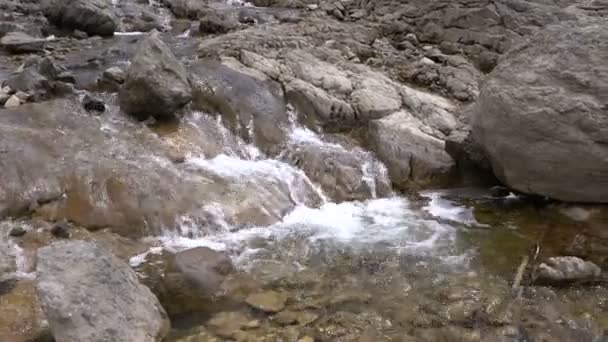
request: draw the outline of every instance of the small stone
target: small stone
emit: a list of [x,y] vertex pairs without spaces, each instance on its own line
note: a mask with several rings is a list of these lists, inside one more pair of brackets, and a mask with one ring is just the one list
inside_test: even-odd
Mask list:
[[26,234],[26,230],[22,227],[15,227],[10,230],[9,235],[12,237],[20,237]]
[[246,299],[246,303],[256,309],[269,313],[275,313],[281,311],[285,308],[285,304],[287,300],[287,295],[271,290],[272,291],[267,291],[250,295]]
[[56,237],[65,239],[70,238],[71,235],[69,231],[70,231],[71,227],[70,226],[66,221],[62,221],[55,224],[51,229],[51,234]]
[[124,83],[124,82],[126,78],[126,73],[120,68],[115,66],[108,69],[104,71],[103,76],[105,79],[113,81],[120,84]]
[[168,157],[173,163],[177,164],[181,164],[185,162],[186,158],[187,157],[183,154],[178,152],[170,152]]
[[492,197],[499,198],[506,197],[510,195],[510,192],[508,188],[500,186],[495,186],[490,189],[490,193]]
[[91,111],[97,112],[101,114],[105,111],[105,106],[104,102],[87,94],[86,94],[83,99],[83,106],[86,110],[90,112]]
[[414,33],[409,33],[405,35],[404,39],[415,45],[418,45],[419,43],[419,41],[417,37]]
[[86,32],[79,30],[75,29],[72,34],[74,38],[80,39],[84,39],[88,38],[88,34]]
[[312,337],[308,336],[305,336],[301,338],[297,341],[300,342],[314,342],[314,339]]
[[21,105],[21,101],[20,100],[16,95],[13,95],[9,97],[4,104],[5,108],[12,108],[17,107]]
[[319,7],[319,5],[317,4],[309,4],[305,7],[307,7],[307,9],[313,11],[318,9]]

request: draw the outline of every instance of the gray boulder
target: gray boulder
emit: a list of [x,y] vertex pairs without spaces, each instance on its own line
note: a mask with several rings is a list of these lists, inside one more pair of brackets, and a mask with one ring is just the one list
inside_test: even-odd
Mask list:
[[522,192],[540,195],[565,201],[590,202],[608,202],[608,63],[608,42],[607,19],[582,18],[577,21],[569,21],[550,26],[533,35],[509,52],[502,60],[483,85],[474,113],[474,134],[488,155],[495,175],[507,185]]
[[37,268],[38,279],[37,288],[43,309],[46,314],[54,338],[59,341],[161,341],[168,332],[170,325],[166,313],[150,290],[139,283],[134,271],[120,259],[92,243],[81,241],[55,243],[39,250]]
[[5,49],[12,53],[24,53],[39,52],[43,50],[46,40],[39,38],[35,38],[25,33],[21,32],[10,32],[3,37],[0,41],[0,45]]
[[144,118],[150,116],[160,119],[171,118],[176,111],[189,103],[192,98],[192,90],[187,71],[184,67],[176,58],[169,48],[162,40],[158,31],[153,31],[141,42],[128,70],[124,84],[119,93],[120,107],[126,112],[132,115]]
[[77,29],[85,32],[91,35],[112,36],[116,30],[117,26],[117,21],[113,12],[110,0],[44,0],[42,4],[43,11],[48,20],[61,28],[72,30]]

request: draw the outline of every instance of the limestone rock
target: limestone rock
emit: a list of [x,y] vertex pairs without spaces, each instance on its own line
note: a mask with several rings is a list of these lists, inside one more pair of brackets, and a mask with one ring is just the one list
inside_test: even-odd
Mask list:
[[94,244],[81,241],[55,243],[39,250],[37,268],[38,280],[37,287],[41,302],[55,339],[62,341],[96,341],[100,340],[149,341],[161,341],[169,331],[169,321],[164,310],[149,289],[139,283],[135,274],[123,261]]
[[604,62],[608,57],[608,31],[604,30],[608,23],[607,19],[584,19],[560,23],[542,29],[509,52],[490,75],[483,86],[475,111],[474,130],[475,136],[488,155],[495,175],[505,184],[521,192],[535,194],[565,201],[590,202],[608,202],[608,65]]
[[368,134],[368,142],[370,147],[387,167],[392,182],[399,187],[403,188],[412,185],[423,185],[435,182],[441,182],[444,177],[448,175],[455,163],[445,150],[445,141],[429,133],[430,129],[410,113],[406,111],[400,111],[379,120],[375,120],[370,123]]
[[42,6],[44,13],[49,20],[56,25],[62,28],[66,28],[71,30],[76,29],[83,31],[91,35],[109,36],[113,35],[117,28],[117,24],[110,0],[44,0]]
[[121,108],[127,113],[144,118],[150,116],[160,119],[171,118],[176,111],[192,100],[192,90],[187,71],[184,67],[175,57],[169,48],[162,40],[159,32],[154,31],[142,40],[127,72],[125,81],[119,93]]
[[598,280],[602,270],[592,262],[583,260],[577,257],[569,256],[565,256],[563,257],[554,257],[550,258],[539,266],[537,276],[535,281],[539,283],[546,283],[555,285]]

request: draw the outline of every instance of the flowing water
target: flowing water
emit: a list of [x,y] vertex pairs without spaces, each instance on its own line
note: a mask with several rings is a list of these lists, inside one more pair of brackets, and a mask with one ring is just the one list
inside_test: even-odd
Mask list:
[[[485,189],[450,189],[421,192],[418,196],[393,195],[361,201],[332,202],[303,171],[280,160],[269,158],[255,148],[241,142],[212,158],[191,152],[184,163],[191,169],[203,169],[229,179],[268,179],[286,186],[296,207],[273,225],[241,228],[228,224],[220,205],[210,204],[206,209],[214,218],[214,227],[196,225],[196,221],[184,216],[178,223],[179,228],[148,240],[153,246],[149,251],[131,259],[132,266],[137,268],[165,250],[173,252],[203,245],[227,253],[241,272],[249,277],[247,281],[287,293],[289,310],[313,311],[317,319],[312,323],[297,326],[253,329],[247,333],[255,340],[289,340],[289,331],[315,336],[321,340],[356,341],[367,336],[368,341],[499,341],[600,341],[608,324],[608,292],[601,286],[559,289],[529,286],[529,279],[525,279],[523,293],[518,295],[511,287],[518,266],[536,245],[541,247],[535,262],[552,255],[563,255],[576,234],[589,234],[600,226],[604,217],[592,209],[576,207],[561,207],[549,204],[533,205],[514,195],[499,199],[491,197]],[[318,148],[343,149],[341,145],[325,141],[324,136],[298,124],[293,119],[289,134],[291,144],[312,144]],[[176,324],[175,337],[184,334],[209,319],[208,313],[198,320],[192,317]],[[309,196],[319,197],[321,202],[310,201]],[[245,306],[243,312],[252,313]],[[372,184],[374,177],[367,177]]]

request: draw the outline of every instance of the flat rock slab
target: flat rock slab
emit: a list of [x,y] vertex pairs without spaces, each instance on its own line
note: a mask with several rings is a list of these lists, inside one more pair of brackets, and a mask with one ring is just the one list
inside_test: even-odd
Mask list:
[[286,294],[271,290],[250,295],[246,299],[247,304],[248,304],[254,308],[268,313],[274,313],[282,311],[285,307],[285,305],[287,298]]
[[25,33],[21,32],[9,32],[0,40],[0,44],[3,48],[12,53],[30,53],[39,52],[43,51],[46,41],[45,39],[37,38],[31,36]]

